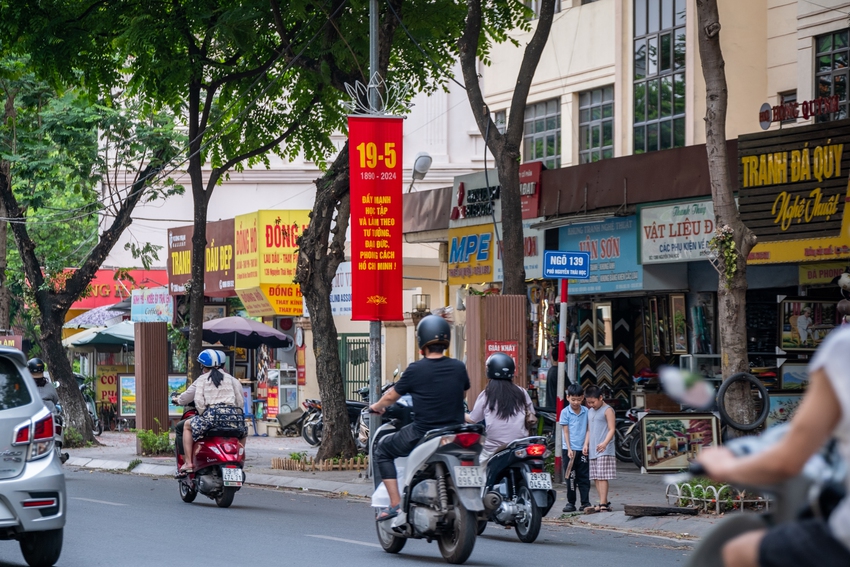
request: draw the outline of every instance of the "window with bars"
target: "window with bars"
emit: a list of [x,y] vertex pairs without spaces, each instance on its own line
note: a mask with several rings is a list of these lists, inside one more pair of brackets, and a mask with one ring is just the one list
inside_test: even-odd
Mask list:
[[579,94],[579,163],[586,163],[598,161],[602,159],[614,157],[613,141],[614,133],[614,87],[612,85],[583,92]]
[[634,0],[634,154],[685,146],[685,104],[686,0]]
[[847,95],[848,77],[848,54],[850,50],[848,43],[850,30],[844,30],[815,37],[815,98],[826,97],[837,95],[839,100],[839,112],[830,114],[817,116],[817,122],[823,122],[848,118],[848,99]]
[[524,162],[535,161],[541,161],[550,169],[559,168],[561,163],[560,157],[561,139],[561,126],[560,103],[559,98],[527,105],[525,113],[523,147],[523,158]]

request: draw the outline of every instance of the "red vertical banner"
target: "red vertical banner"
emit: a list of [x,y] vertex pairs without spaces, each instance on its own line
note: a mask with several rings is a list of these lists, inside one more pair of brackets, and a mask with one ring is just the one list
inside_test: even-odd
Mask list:
[[352,320],[382,321],[403,319],[402,295],[403,290],[402,215],[403,181],[402,156],[403,119],[394,117],[351,116],[348,120],[349,132],[351,222],[352,300]]

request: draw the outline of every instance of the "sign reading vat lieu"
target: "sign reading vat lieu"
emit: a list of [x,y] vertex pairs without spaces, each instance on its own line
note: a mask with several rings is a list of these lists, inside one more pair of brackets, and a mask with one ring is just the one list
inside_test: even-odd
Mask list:
[[297,264],[297,240],[309,224],[309,210],[265,210],[235,217],[235,252],[234,257],[236,281],[236,292],[251,316],[270,316],[277,315],[300,316],[304,310],[300,286],[293,283]]
[[402,293],[403,289],[402,212],[402,157],[403,119],[395,117],[350,116],[348,120],[350,157],[351,243],[352,275],[352,320],[385,321],[403,319]]

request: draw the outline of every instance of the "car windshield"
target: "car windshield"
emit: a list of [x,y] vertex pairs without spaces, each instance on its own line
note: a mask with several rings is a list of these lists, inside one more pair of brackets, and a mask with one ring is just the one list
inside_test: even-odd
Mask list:
[[0,410],[5,410],[22,406],[29,404],[32,400],[30,393],[18,369],[13,362],[5,358],[0,358]]

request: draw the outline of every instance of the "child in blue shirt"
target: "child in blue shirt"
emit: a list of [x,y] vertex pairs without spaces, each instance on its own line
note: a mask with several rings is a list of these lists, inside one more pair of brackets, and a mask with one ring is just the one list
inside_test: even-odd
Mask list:
[[567,498],[568,502],[563,509],[564,513],[576,512],[577,487],[581,497],[581,505],[578,510],[583,511],[591,506],[589,496],[590,484],[589,473],[588,447],[586,442],[588,422],[588,409],[583,405],[584,397],[584,391],[578,383],[571,383],[568,387],[566,392],[569,405],[563,409],[560,415],[559,423],[563,429],[563,448],[568,457],[565,461],[566,465]]

